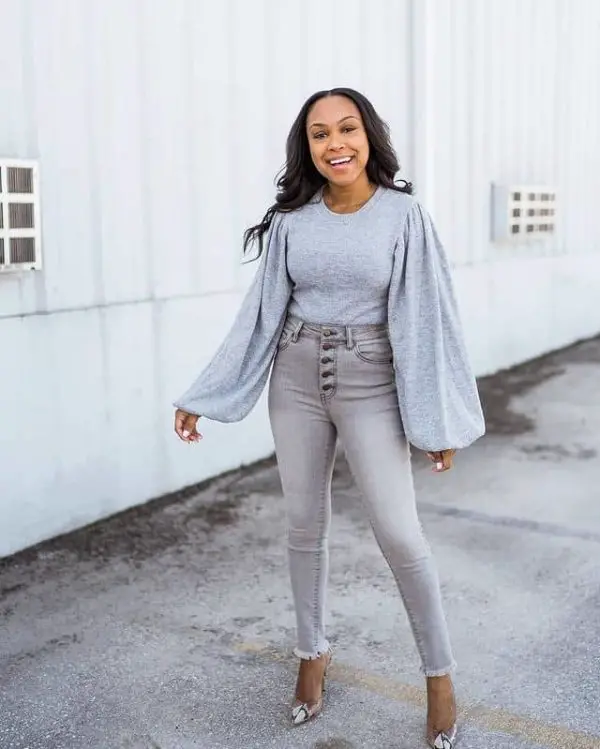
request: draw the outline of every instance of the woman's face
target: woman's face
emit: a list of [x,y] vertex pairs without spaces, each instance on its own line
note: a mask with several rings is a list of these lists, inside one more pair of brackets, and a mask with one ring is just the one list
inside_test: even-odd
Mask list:
[[369,157],[369,144],[360,113],[353,101],[344,96],[331,96],[322,98],[314,104],[307,116],[307,134],[311,155],[316,168],[330,183],[340,186],[352,185],[364,173]]

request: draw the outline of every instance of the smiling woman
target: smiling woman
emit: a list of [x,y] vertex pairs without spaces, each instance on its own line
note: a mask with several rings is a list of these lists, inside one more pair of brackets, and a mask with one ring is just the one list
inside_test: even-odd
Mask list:
[[[341,96],[322,99],[313,107],[308,125],[308,134],[311,154],[314,164],[323,177],[338,186],[350,185],[363,175],[368,179],[365,171],[369,157],[369,143],[357,106],[350,100]],[[325,121],[311,121],[313,118]]]
[[427,452],[439,474],[451,468],[455,450],[469,445],[485,432],[476,384],[468,362],[447,258],[428,214],[410,195],[411,185],[394,183],[399,166],[386,126],[365,96],[347,88],[313,94],[302,108],[288,135],[286,164],[275,201],[260,222],[245,233],[245,247],[258,240],[261,263],[232,329],[209,365],[176,404],[175,428],[182,441],[195,442],[201,438],[195,428],[200,415],[220,421],[240,421],[258,401],[270,374],[269,411],[289,520],[288,545],[292,592],[296,613],[299,671],[291,717],[294,724],[304,723],[323,709],[323,683],[332,652],[324,630],[332,476],[338,436],[365,501],[378,543],[395,577],[410,620],[428,687],[427,739],[433,748],[452,749],[456,734],[455,700],[451,675],[454,665],[435,562],[418,519],[411,469],[409,443]]
[[[362,181],[366,194],[371,192],[367,170],[370,153],[369,141],[359,109],[351,99],[341,95],[322,98],[317,101],[310,111],[308,122],[308,135],[311,157],[316,168],[330,186],[334,184],[340,197],[344,192],[343,188],[352,188],[352,193]],[[357,204],[342,206],[337,205],[336,209],[352,210]]]
[[[275,204],[270,207],[261,222],[246,231],[244,245],[246,250],[255,238],[259,243],[259,254],[262,250],[262,238],[269,229],[276,213],[283,211],[292,211],[308,203],[319,189],[326,187],[325,198],[336,212],[351,212],[368,200],[375,187],[380,186],[411,195],[413,186],[405,181],[395,183],[400,167],[391,140],[388,126],[379,116],[370,101],[361,93],[349,88],[336,88],[331,90],[317,92],[307,99],[292,126],[288,136],[286,165],[277,183],[278,191]],[[337,166],[331,162],[343,157],[351,159],[348,165]],[[339,188],[331,193],[330,185]]]

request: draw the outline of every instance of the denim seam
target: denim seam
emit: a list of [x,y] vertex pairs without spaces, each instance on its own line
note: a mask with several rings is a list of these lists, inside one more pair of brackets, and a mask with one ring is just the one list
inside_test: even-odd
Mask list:
[[[424,652],[423,642],[413,614],[410,608],[407,604],[406,598],[402,587],[402,583],[399,578],[390,562],[389,558],[381,545],[380,546],[382,553],[391,570],[396,583],[413,632],[418,651],[422,660],[421,672],[427,677],[433,677],[446,675],[456,668],[457,664],[453,656],[449,666],[445,668],[434,670],[430,669],[426,663]],[[420,563],[428,560],[432,558],[431,552],[428,556],[422,557],[408,565],[403,565],[402,568],[407,570],[414,568]]]
[[426,669],[425,662],[425,656],[422,638],[416,625],[416,621],[412,612],[409,607],[399,578],[382,543],[377,539],[376,525],[370,512],[368,512],[368,504],[366,505],[370,523],[376,538],[379,547],[396,583],[403,605],[408,617],[415,642],[421,661],[422,665],[421,669],[424,673]]
[[317,628],[318,624],[318,616],[319,602],[318,598],[319,588],[319,580],[321,569],[321,562],[323,551],[323,541],[322,536],[324,527],[327,478],[325,470],[323,473],[324,478],[321,486],[319,512],[317,524],[317,537],[319,540],[319,546],[315,557],[314,578],[313,601],[312,623],[313,627],[313,651],[318,652],[319,645]]
[[413,632],[418,651],[423,665],[423,671],[425,668],[425,653],[422,639],[413,614],[408,604],[403,590],[402,583],[395,571],[394,566],[392,565],[389,557],[381,544],[380,545],[381,551],[391,571],[396,583],[398,589]]
[[[421,659],[421,671],[426,674],[431,672],[426,665],[425,650],[423,640],[414,615],[410,608],[407,604],[407,600],[403,589],[403,585],[382,543],[377,538],[376,527],[371,516],[369,519],[377,540],[378,545],[384,558],[388,565],[394,579],[410,624],[417,650]],[[420,562],[431,557],[431,551],[426,538],[423,534],[429,553],[428,555],[412,562],[401,567],[408,569],[413,568]],[[418,518],[419,526],[422,533],[422,528],[420,518]]]

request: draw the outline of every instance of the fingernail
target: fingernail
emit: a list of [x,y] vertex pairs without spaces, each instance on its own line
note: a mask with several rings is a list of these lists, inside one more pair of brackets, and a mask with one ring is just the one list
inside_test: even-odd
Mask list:
[[438,462],[436,465],[436,469],[439,471],[443,469],[443,464],[442,462]]
[[190,437],[189,436],[190,432],[188,430],[184,430],[182,433],[184,438]]

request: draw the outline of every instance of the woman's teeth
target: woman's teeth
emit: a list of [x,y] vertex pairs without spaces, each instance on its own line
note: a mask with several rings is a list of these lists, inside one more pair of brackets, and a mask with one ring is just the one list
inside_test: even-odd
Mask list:
[[343,157],[343,158],[331,160],[329,163],[333,166],[345,164],[350,162],[352,158],[353,157]]

